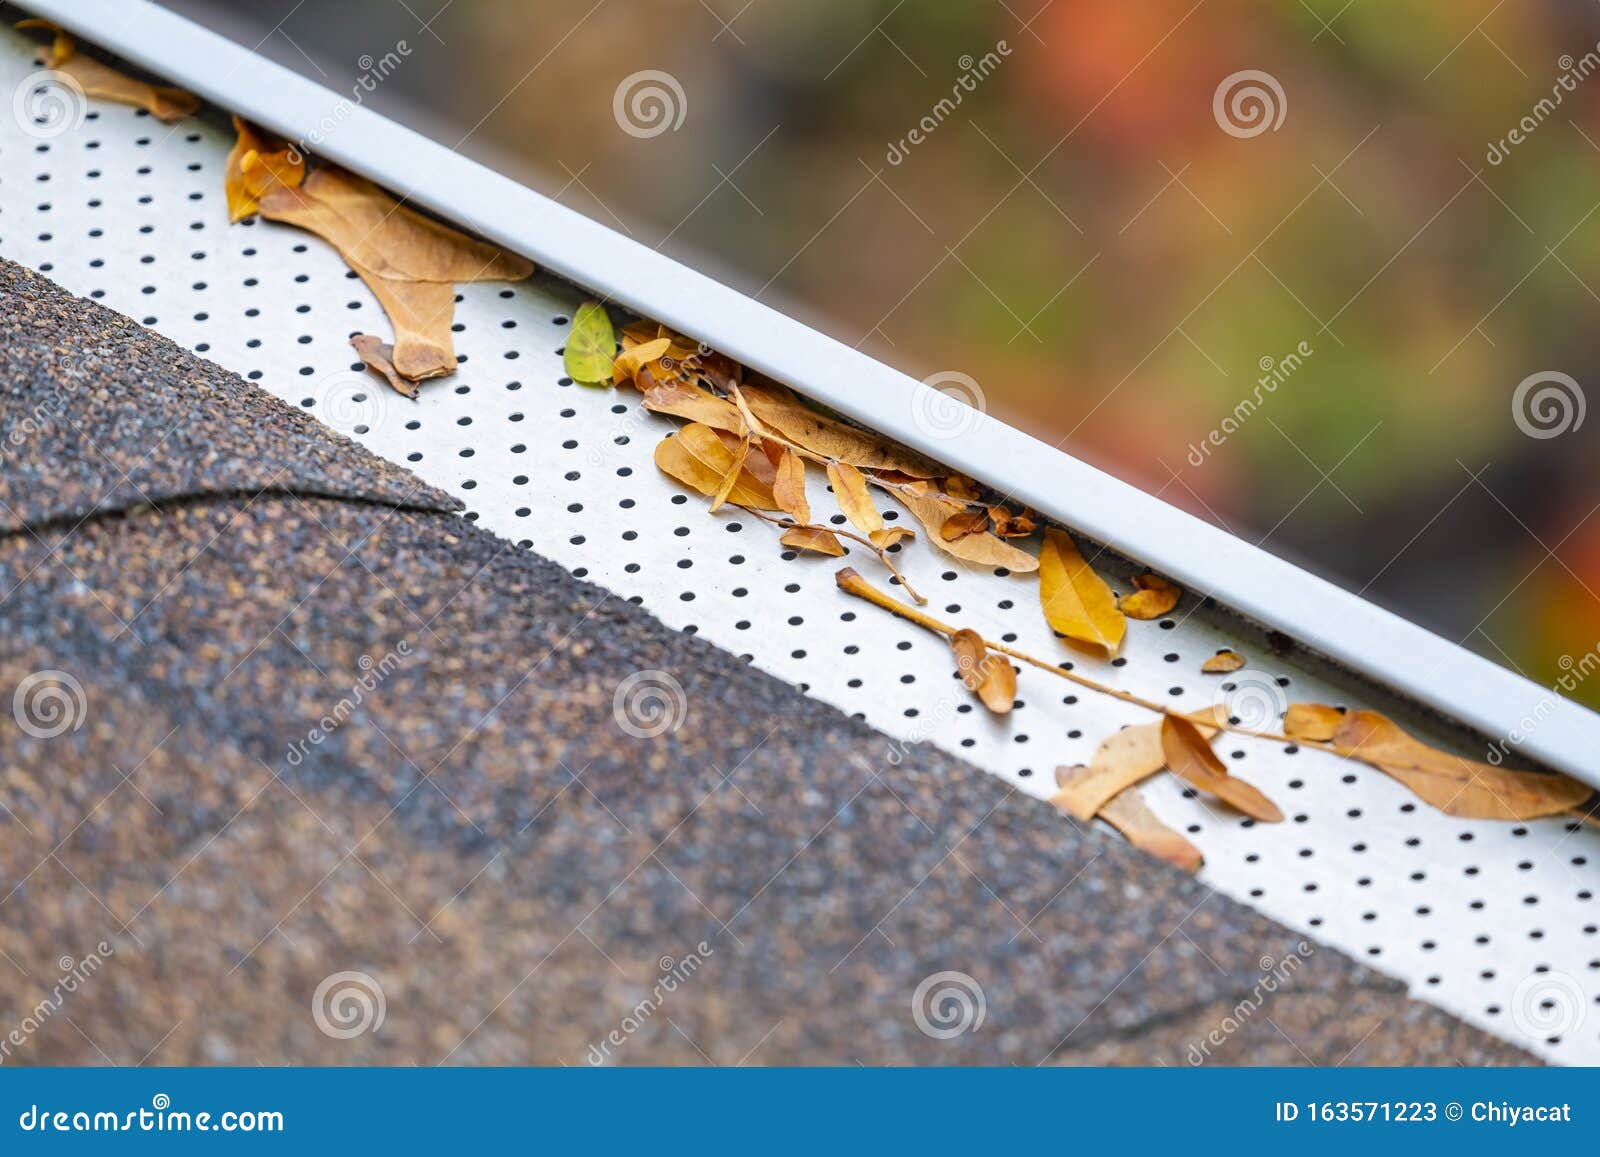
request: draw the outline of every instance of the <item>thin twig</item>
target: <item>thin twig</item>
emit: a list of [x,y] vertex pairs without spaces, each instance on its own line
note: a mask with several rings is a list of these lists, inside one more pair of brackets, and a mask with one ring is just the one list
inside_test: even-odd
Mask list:
[[[847,593],[874,604],[908,621],[948,638],[959,630],[921,611],[904,606],[877,589],[852,568],[844,567],[835,575],[838,586]],[[986,648],[1009,656],[1086,688],[1161,715],[1178,714],[1159,704],[1127,691],[1109,686],[1004,644],[983,639]],[[1203,716],[1182,716],[1199,725],[1266,740],[1315,748],[1339,754],[1332,745],[1313,740],[1299,739],[1278,733],[1261,731]]]
[[880,547],[861,535],[835,527],[798,522],[792,518],[780,518],[751,507],[740,507],[757,517],[786,529],[799,529],[825,532],[832,535],[845,537],[865,547],[876,554],[880,560],[912,598],[920,605],[926,605],[927,599],[919,594],[889,558],[886,548]]

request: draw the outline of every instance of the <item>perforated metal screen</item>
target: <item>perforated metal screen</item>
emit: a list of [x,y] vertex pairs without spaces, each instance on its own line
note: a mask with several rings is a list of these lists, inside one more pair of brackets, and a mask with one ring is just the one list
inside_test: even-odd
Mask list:
[[[1040,798],[1052,793],[1056,765],[1087,762],[1102,738],[1148,714],[1024,668],[1014,715],[993,719],[958,684],[943,641],[837,592],[834,560],[785,557],[771,528],[738,511],[713,515],[656,471],[651,450],[676,424],[643,411],[632,391],[588,390],[565,381],[559,353],[581,291],[541,276],[519,286],[466,285],[456,311],[460,370],[410,402],[353,365],[352,331],[389,332],[380,308],[329,247],[302,232],[269,223],[228,225],[221,184],[231,133],[217,115],[169,127],[129,109],[97,102],[81,122],[47,133],[20,117],[0,120],[0,251],[196,350],[463,499],[473,520],[645,606],[673,627],[694,631],[882,730],[893,742],[866,760],[917,759],[907,741],[936,743]],[[1417,995],[1558,1062],[1600,1064],[1600,906],[1593,897],[1600,830],[1554,820],[1517,826],[1453,820],[1428,808],[1378,772],[1322,754],[1239,738],[1220,745],[1231,769],[1278,800],[1288,819],[1260,826],[1213,807],[1165,776],[1146,788],[1151,807],[1204,851],[1207,884],[1409,983]],[[1292,699],[1399,708],[1306,658],[1276,656],[1256,629],[1188,596],[1167,621],[1132,624],[1124,658],[1095,676],[1189,710],[1224,701],[1243,718],[1274,717]],[[917,541],[897,556],[936,614],[1044,656],[1065,656],[1043,622],[1033,582],[965,568]],[[30,43],[8,31],[0,41],[0,93],[18,92],[33,72]],[[1248,656],[1248,668],[1229,677],[1202,676],[1199,663],[1226,645]],[[848,562],[881,580],[875,560],[857,551]],[[1096,565],[1125,577],[1127,566],[1103,556]],[[814,478],[813,506],[835,508]]]

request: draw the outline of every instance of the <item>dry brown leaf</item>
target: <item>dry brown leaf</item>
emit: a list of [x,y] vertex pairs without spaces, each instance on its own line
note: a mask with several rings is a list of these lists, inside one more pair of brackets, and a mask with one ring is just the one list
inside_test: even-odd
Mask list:
[[798,526],[787,529],[780,539],[780,544],[791,548],[809,551],[835,557],[843,556],[846,552],[842,544],[834,533],[823,527],[807,526]]
[[47,21],[30,19],[18,22],[17,28],[43,28],[55,32],[52,45],[40,48],[36,58],[43,65],[70,78],[86,95],[143,108],[161,121],[170,123],[192,115],[199,110],[201,103],[197,96],[181,88],[157,85],[134,79],[99,61],[79,53],[74,38]]
[[[1339,754],[1365,762],[1397,780],[1434,808],[1458,818],[1521,821],[1559,814],[1580,805],[1594,793],[1590,787],[1564,775],[1497,768],[1428,746],[1376,711],[1359,710],[1341,714],[1334,708],[1312,704],[1293,704],[1285,718],[1285,732],[1293,738],[1324,740]],[[1329,726],[1337,715],[1338,721],[1330,733]]]
[[1118,607],[1126,617],[1144,621],[1156,619],[1168,613],[1176,606],[1181,594],[1180,589],[1169,581],[1153,574],[1142,574],[1132,578],[1137,591],[1119,599]]
[[865,476],[850,463],[830,461],[826,467],[828,478],[841,511],[856,528],[869,536],[884,529],[883,519],[872,500]]
[[645,409],[683,418],[740,436],[749,430],[734,404],[693,383],[674,379],[659,382],[648,367],[639,372],[637,380],[642,386]]
[[1128,788],[1111,799],[1099,812],[1100,816],[1114,827],[1134,846],[1147,853],[1190,873],[1197,872],[1204,862],[1201,852],[1181,834],[1164,824],[1150,809],[1137,788]]
[[394,348],[375,335],[357,334],[350,339],[350,343],[366,366],[385,379],[392,388],[406,397],[414,399],[418,396],[418,388],[416,384],[401,377],[393,365]]
[[[790,448],[768,441],[766,445],[770,454],[770,448],[776,445],[779,452],[777,460],[774,464],[775,478],[773,487],[775,500],[779,509],[800,524],[810,523],[810,511],[806,488],[805,461]],[[841,546],[838,553],[844,553]],[[836,537],[833,542],[838,546]]]
[[919,496],[896,488],[894,495],[928,531],[926,540],[954,557],[982,566],[1006,568],[1017,573],[1032,573],[1040,565],[1033,556],[988,533],[967,535],[953,541],[942,540],[941,529],[950,517],[964,508],[963,504],[947,498]]
[[883,529],[870,533],[869,538],[873,545],[881,550],[886,550],[902,540],[915,537],[915,532],[904,526],[887,526]]
[[[1101,811],[1111,799],[1164,768],[1167,764],[1161,744],[1161,721],[1123,728],[1101,742],[1087,768],[1067,778],[1064,769],[1058,769],[1058,785],[1063,789],[1053,798],[1056,805],[1081,820],[1088,820]],[[1203,736],[1210,737],[1219,730],[1201,718],[1190,717]],[[1208,714],[1218,723],[1226,710],[1213,707]]]
[[949,517],[940,528],[940,539],[945,542],[952,542],[969,535],[987,531],[989,524],[989,515],[984,509],[963,510]]
[[520,281],[533,273],[533,263],[491,244],[472,237],[408,208],[370,181],[335,166],[323,165],[309,173],[298,190],[278,187],[262,199],[262,215],[299,226],[317,234],[340,251],[348,263],[364,266],[377,276],[392,280],[458,283],[489,280]]
[[933,477],[940,469],[919,455],[886,442],[879,437],[817,412],[784,387],[768,383],[741,386],[746,402],[758,420],[784,436],[789,441],[822,457],[864,469],[897,471],[912,477]]
[[1002,506],[993,506],[988,509],[988,515],[993,523],[993,533],[1002,538],[1024,537],[1033,534],[1037,528],[1035,521],[1030,512],[1013,513]]
[[[734,462],[735,452],[726,445],[715,430],[703,424],[690,423],[666,438],[656,447],[655,463],[663,472],[709,497],[715,497],[722,489],[724,481]],[[726,501],[742,506],[766,510],[778,509],[771,488],[752,473],[747,464],[738,474],[725,496]],[[762,460],[752,457],[750,463]]]
[[1229,774],[1226,767],[1211,747],[1209,740],[1192,721],[1182,716],[1166,715],[1161,723],[1161,747],[1168,769],[1195,787],[1212,795],[1254,819],[1263,822],[1282,822],[1283,815],[1276,805],[1252,785]]
[[[437,282],[407,282],[378,277],[356,263],[353,268],[377,299],[395,330],[392,360],[395,370],[403,377],[416,381],[452,373],[457,365],[451,332],[455,294],[454,285]],[[266,214],[264,199],[262,213]]]
[[631,345],[626,345],[622,353],[617,355],[612,365],[612,382],[618,385],[633,381],[645,365],[662,357],[671,346],[671,339],[663,337]]
[[956,659],[958,672],[966,687],[977,694],[980,700],[992,713],[1000,715],[1008,714],[1012,709],[1016,695],[1016,672],[1010,661],[1000,655],[989,653],[982,637],[972,629],[963,629],[955,632],[948,638]]
[[1039,561],[1041,600],[1046,618],[1052,629],[1070,639],[1102,649],[1108,657],[1117,654],[1127,625],[1111,589],[1083,558],[1072,538],[1063,531],[1047,527]]
[[1239,670],[1246,666],[1247,661],[1244,656],[1230,649],[1223,649],[1202,663],[1201,668],[1202,673],[1209,674],[1225,674]]
[[231,223],[257,213],[260,197],[278,185],[296,187],[303,183],[305,172],[305,157],[285,141],[235,116],[233,122],[236,132],[236,140],[226,160],[225,175],[225,193]]
[[1344,712],[1338,708],[1322,704],[1296,703],[1290,705],[1284,715],[1284,733],[1293,738],[1318,742],[1324,742],[1333,739],[1344,719]]

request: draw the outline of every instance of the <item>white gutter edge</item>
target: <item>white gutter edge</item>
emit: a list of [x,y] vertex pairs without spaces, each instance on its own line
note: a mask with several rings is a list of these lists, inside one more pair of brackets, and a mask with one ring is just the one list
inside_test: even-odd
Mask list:
[[1141,563],[1498,740],[1529,730],[1514,748],[1523,755],[1600,787],[1600,716],[989,416],[954,440],[928,433],[913,420],[940,399],[930,387],[697,272],[147,0],[24,0],[33,12],[294,141],[317,134],[313,151],[407,195],[412,202],[457,222],[559,275],[689,335],[862,423],[973,476]]

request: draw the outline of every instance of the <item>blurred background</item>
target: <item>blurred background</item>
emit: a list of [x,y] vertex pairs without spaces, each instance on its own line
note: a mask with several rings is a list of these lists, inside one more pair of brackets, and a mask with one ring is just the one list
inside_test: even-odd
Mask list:
[[343,0],[168,0],[168,5],[593,217],[918,376],[961,374],[992,413],[1546,684],[1567,675],[1566,694],[1600,706],[1600,677],[1585,681],[1600,638],[1600,417],[1584,421],[1585,392],[1600,380],[1600,5],[1586,0],[913,0]]

